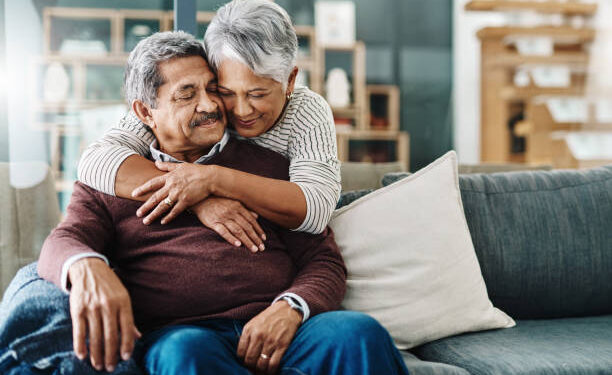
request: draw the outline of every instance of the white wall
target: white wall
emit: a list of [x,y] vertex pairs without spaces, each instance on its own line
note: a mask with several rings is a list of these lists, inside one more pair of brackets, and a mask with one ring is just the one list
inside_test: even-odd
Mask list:
[[480,158],[480,43],[475,33],[481,28],[487,26],[503,25],[503,16],[495,13],[475,12],[465,12],[464,7],[468,0],[454,0],[453,25],[453,61],[454,145],[461,163],[470,164],[479,162]]

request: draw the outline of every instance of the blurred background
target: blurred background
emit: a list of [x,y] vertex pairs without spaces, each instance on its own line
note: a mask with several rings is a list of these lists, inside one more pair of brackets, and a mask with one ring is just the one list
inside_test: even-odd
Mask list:
[[[325,96],[333,107],[337,127],[339,158],[345,163],[392,163],[400,169],[416,171],[451,149],[456,149],[464,172],[538,168],[583,168],[612,162],[612,33],[610,25],[612,1],[532,0],[355,0],[351,1],[277,0],[290,13],[299,36],[299,81]],[[62,210],[69,200],[80,152],[121,119],[127,109],[122,94],[123,67],[129,52],[140,39],[160,30],[186,29],[201,39],[216,9],[225,2],[218,0],[0,0],[0,161],[17,163],[42,162],[50,165]],[[45,175],[33,167],[15,167],[9,178],[15,187],[31,187]],[[175,9],[195,9],[175,21]]]

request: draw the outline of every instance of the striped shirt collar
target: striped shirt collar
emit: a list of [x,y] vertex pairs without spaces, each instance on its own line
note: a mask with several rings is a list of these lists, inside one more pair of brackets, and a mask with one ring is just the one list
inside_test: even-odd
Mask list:
[[[229,140],[229,133],[226,129],[220,141],[215,144],[207,154],[202,156],[193,163],[197,164],[203,164],[221,152]],[[151,155],[154,161],[181,163],[183,162],[159,150],[158,141],[155,139],[150,145],[150,149]]]

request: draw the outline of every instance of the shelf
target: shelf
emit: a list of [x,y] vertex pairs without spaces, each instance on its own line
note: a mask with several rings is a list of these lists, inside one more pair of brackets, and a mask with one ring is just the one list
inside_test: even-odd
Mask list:
[[568,15],[576,15],[591,16],[595,14],[597,10],[597,3],[591,3],[568,2],[552,1],[524,1],[502,0],[472,0],[466,4],[465,9],[469,11],[515,11],[519,10],[534,11],[542,13],[558,13]]
[[585,52],[559,52],[549,56],[532,56],[522,55],[518,53],[507,53],[499,54],[488,57],[484,67],[499,67],[503,68],[508,67],[515,67],[523,65],[567,65],[575,67],[586,67],[589,62],[589,54]]
[[511,86],[503,88],[499,94],[500,98],[507,100],[524,100],[540,96],[577,96],[584,95],[585,91],[585,87],[575,87],[577,86],[560,88],[552,87],[535,87],[531,86],[522,88]]
[[359,115],[359,109],[353,106],[349,106],[351,107],[332,107],[332,112],[336,117],[349,118],[353,119],[358,117]]
[[477,35],[481,40],[488,39],[501,39],[512,36],[552,37],[553,39],[562,40],[570,39],[579,41],[580,42],[590,42],[595,38],[596,30],[589,28],[574,28],[567,26],[544,26],[526,27],[503,26],[499,27],[486,27],[478,31]]

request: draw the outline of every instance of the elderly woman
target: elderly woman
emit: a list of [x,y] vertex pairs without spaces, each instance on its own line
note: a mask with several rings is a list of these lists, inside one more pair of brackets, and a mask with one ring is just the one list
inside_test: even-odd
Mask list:
[[234,0],[219,9],[206,31],[205,44],[210,66],[218,75],[218,94],[222,98],[233,135],[250,139],[254,143],[273,150],[290,159],[290,181],[267,179],[226,168],[159,162],[155,165],[140,155],[147,155],[155,138],[150,129],[130,113],[120,122],[119,126],[108,131],[102,139],[87,148],[79,165],[79,178],[83,183],[108,194],[144,201],[147,193],[152,193],[138,211],[146,225],[163,215],[162,224],[171,220],[188,207],[195,212],[203,223],[237,246],[243,244],[253,251],[263,250],[265,237],[255,218],[260,215],[284,227],[312,233],[319,233],[324,230],[336,205],[341,190],[333,117],[329,106],[322,97],[305,87],[295,86],[296,75],[297,37],[288,15],[281,7],[267,0]]

